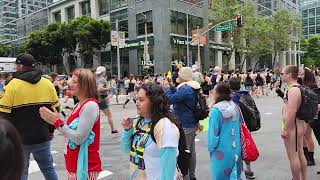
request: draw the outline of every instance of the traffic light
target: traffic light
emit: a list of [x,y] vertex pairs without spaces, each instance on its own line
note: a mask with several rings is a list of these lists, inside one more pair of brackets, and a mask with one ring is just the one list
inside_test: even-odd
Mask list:
[[242,25],[242,15],[240,14],[236,14],[236,23],[237,27],[241,27]]

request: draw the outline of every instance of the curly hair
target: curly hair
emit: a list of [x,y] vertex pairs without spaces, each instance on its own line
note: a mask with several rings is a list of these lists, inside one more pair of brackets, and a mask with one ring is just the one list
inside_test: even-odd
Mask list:
[[165,94],[163,89],[157,84],[149,82],[150,83],[143,84],[141,88],[146,92],[146,96],[148,97],[151,103],[151,119],[153,124],[155,124],[161,119],[166,117],[173,123],[177,125],[177,120],[173,112],[171,111],[169,103],[167,98]]

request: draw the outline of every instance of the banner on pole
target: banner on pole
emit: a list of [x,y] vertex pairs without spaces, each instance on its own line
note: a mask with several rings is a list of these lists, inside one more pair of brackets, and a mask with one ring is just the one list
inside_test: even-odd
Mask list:
[[203,29],[199,29],[199,32],[197,29],[193,29],[195,30],[192,30],[192,42],[193,40],[192,44],[198,44],[198,43],[202,45],[205,45],[206,43],[206,37],[207,36],[203,35],[197,39],[196,38],[201,34],[202,30]]
[[125,32],[120,31],[118,34],[119,36],[119,48],[124,48],[125,46]]
[[118,46],[118,41],[119,35],[118,31],[111,31],[111,46]]

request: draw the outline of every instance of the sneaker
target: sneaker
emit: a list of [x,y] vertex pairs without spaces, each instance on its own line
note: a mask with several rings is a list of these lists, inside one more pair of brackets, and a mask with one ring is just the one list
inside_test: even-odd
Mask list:
[[245,171],[245,174],[246,178],[251,179],[255,179],[254,173],[253,172]]
[[119,134],[119,131],[118,130],[114,130],[110,133],[113,134]]

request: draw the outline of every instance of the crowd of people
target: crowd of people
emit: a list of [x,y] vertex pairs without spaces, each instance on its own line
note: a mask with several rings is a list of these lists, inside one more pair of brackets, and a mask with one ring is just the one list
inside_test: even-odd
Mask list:
[[[16,58],[17,72],[11,77],[7,75],[2,87],[3,91],[0,101],[0,162],[7,162],[8,166],[1,166],[0,171],[3,180],[27,180],[30,154],[32,154],[45,178],[49,180],[58,179],[53,163],[53,158],[50,151],[54,130],[58,131],[66,138],[66,150],[65,154],[66,176],[68,180],[95,180],[102,171],[100,149],[100,111],[105,114],[112,134],[118,134],[119,130],[115,129],[110,106],[110,98],[116,95],[117,103],[119,95],[126,94],[127,98],[123,105],[123,109],[132,99],[136,105],[137,117],[124,117],[121,123],[123,127],[120,148],[122,152],[128,154],[129,168],[128,179],[144,180],[157,179],[166,180],[175,179],[196,180],[196,156],[195,135],[201,129],[200,122],[204,113],[209,118],[208,139],[208,152],[210,156],[211,180],[240,179],[242,174],[251,179],[256,178],[250,164],[255,160],[248,160],[245,147],[243,127],[253,132],[260,129],[260,115],[252,97],[269,96],[274,90],[283,100],[282,137],[290,164],[293,180],[306,180],[306,166],[315,166],[314,153],[315,146],[312,133],[313,132],[320,146],[320,89],[320,69],[299,68],[291,64],[283,69],[252,71],[243,74],[240,70],[225,72],[219,67],[210,68],[208,72],[200,73],[197,64],[190,67],[176,66],[172,74],[159,74],[137,78],[132,75],[123,79],[107,76],[106,67],[100,66],[94,70],[78,69],[73,72],[71,78],[59,79],[58,75],[43,76],[35,66],[35,61],[32,55],[23,53]],[[74,99],[74,107],[64,106],[70,97]],[[72,110],[68,116],[63,110],[67,108]],[[312,111],[316,103],[316,110]],[[310,119],[310,112],[314,113]]]

